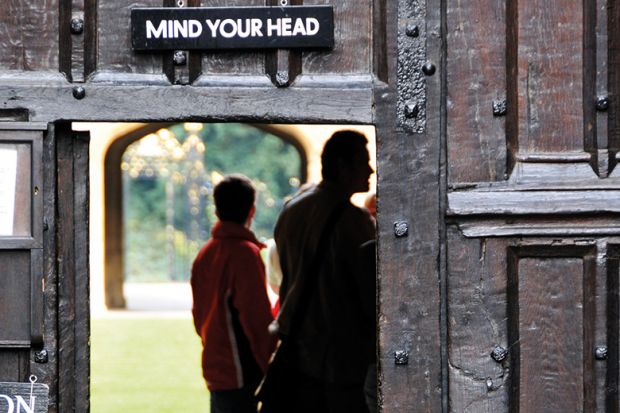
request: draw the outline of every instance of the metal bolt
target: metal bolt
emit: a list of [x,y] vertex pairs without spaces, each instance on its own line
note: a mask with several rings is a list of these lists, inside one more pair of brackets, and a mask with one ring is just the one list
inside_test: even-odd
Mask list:
[[508,354],[508,350],[507,350],[501,346],[496,346],[492,351],[490,355],[493,360],[499,363],[506,359],[506,358]]
[[405,114],[406,118],[416,118],[419,113],[419,106],[415,103],[407,103],[405,106]]
[[47,363],[49,359],[48,352],[46,349],[42,349],[42,350],[35,352],[34,357],[36,363],[43,364]]
[[399,221],[394,223],[394,233],[397,238],[400,238],[408,236],[408,223],[403,221]]
[[606,111],[609,107],[609,100],[607,96],[598,96],[596,102],[596,109],[599,111]]
[[173,59],[174,65],[179,66],[185,65],[187,61],[187,56],[185,52],[181,51],[175,51],[173,57]]
[[436,70],[436,66],[433,64],[429,62],[425,64],[424,65],[422,68],[423,73],[428,76],[432,76],[435,72]]
[[608,351],[607,347],[605,346],[597,346],[595,350],[595,356],[597,360],[605,360],[607,359]]
[[409,353],[406,351],[400,350],[394,352],[394,357],[396,366],[397,365],[407,365],[409,361]]
[[275,82],[276,86],[281,87],[285,87],[289,85],[290,80],[288,71],[284,70],[280,70],[279,72],[278,70],[275,76]]
[[419,28],[417,25],[413,24],[409,24],[406,28],[406,35],[410,37],[414,37],[415,38],[419,36]]
[[491,378],[487,378],[486,381],[487,392],[488,391],[493,391],[494,389],[494,387],[493,382]]
[[495,100],[492,102],[493,114],[495,116],[505,116],[507,112],[507,103],[505,99],[501,100]]
[[84,29],[84,23],[83,19],[79,18],[73,18],[70,23],[70,29],[72,34],[82,34]]
[[75,86],[73,89],[73,94],[74,98],[80,100],[84,98],[86,94],[86,91],[84,87],[80,86]]

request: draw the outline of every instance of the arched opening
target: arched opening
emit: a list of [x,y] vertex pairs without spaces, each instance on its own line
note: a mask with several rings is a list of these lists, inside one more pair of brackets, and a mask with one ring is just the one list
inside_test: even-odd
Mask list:
[[[165,246],[169,278],[183,280],[189,272],[189,265],[201,242],[208,238],[209,218],[204,212],[210,186],[222,173],[243,172],[258,179],[259,201],[255,230],[259,236],[268,238],[281,202],[307,179],[307,153],[296,135],[285,128],[266,125],[229,124],[152,124],[144,126],[113,141],[106,153],[104,166],[105,210],[105,269],[104,273],[105,301],[106,308],[125,308],[124,281],[129,278],[140,279],[140,274],[149,270],[131,259],[134,249],[130,238],[150,236],[144,231],[153,227],[142,221],[143,217],[136,217],[131,221],[142,227],[126,232],[128,220],[125,209],[134,201],[141,202],[139,197],[131,197],[130,184],[136,188],[150,186],[151,190],[142,191],[163,195],[158,198],[166,203],[165,222],[153,223],[155,227],[165,227],[167,232]],[[281,181],[284,169],[278,170],[278,162],[289,170],[289,190],[280,183],[274,194],[260,175],[278,175]],[[253,161],[243,166],[243,159],[249,156],[269,158],[269,151],[274,151],[272,160],[264,159],[271,166],[262,172],[250,167]],[[185,189],[186,197],[194,199],[194,204],[182,210],[174,205],[175,193]],[[184,252],[175,251],[175,242],[184,244]],[[156,280],[158,271],[151,271],[150,281]],[[146,144],[135,146],[136,142],[146,140]],[[184,231],[174,231],[180,225],[185,227]],[[294,172],[286,163],[292,160]],[[178,255],[183,255],[183,260],[179,263]],[[138,253],[143,261],[145,253]],[[211,223],[215,219],[211,211]],[[205,151],[207,144],[212,150]],[[150,260],[151,265],[159,264]],[[132,153],[126,154],[134,146]],[[284,152],[288,157],[282,159]],[[156,236],[151,241],[161,238]]]

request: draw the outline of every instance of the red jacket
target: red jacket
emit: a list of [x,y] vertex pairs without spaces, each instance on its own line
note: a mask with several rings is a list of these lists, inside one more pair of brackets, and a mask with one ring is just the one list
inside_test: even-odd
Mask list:
[[273,319],[267,294],[264,264],[260,255],[260,249],[264,247],[255,237],[253,233],[242,225],[231,222],[217,222],[212,231],[212,238],[204,245],[193,263],[191,279],[193,298],[193,309],[194,325],[203,345],[202,363],[203,375],[210,391],[237,389],[260,380],[266,370],[269,358],[275,346],[275,337],[269,334],[268,327]]

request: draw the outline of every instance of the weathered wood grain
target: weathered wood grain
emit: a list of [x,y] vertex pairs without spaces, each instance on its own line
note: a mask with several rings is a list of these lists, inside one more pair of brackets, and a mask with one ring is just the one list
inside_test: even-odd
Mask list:
[[593,360],[592,353],[595,310],[593,297],[596,272],[594,248],[590,247],[553,247],[531,246],[512,250],[508,267],[509,288],[508,292],[509,306],[510,345],[514,350],[511,354],[511,364],[519,364],[514,370],[514,379],[511,385],[511,411],[535,411],[544,405],[547,412],[593,411],[594,402],[593,385]]
[[98,35],[96,40],[97,48],[97,72],[110,72],[116,74],[146,74],[163,75],[163,55],[156,53],[136,53],[132,51],[131,43],[130,14],[131,8],[140,7],[162,7],[162,0],[145,0],[130,3],[111,1],[101,1],[97,3],[97,21]]
[[[397,72],[398,54],[406,52],[397,48],[399,33],[405,34],[406,18],[399,19],[398,11],[402,2],[385,2],[386,22],[386,43],[393,46],[388,48],[386,58],[388,84],[376,86],[375,93],[377,136],[377,156],[380,161],[378,179],[378,245],[379,253],[378,264],[379,380],[380,404],[384,413],[412,411],[419,412],[439,412],[442,408],[440,316],[439,255],[439,188],[440,140],[441,76],[430,77],[426,84],[428,97],[426,134],[411,134],[399,129],[396,110],[398,97]],[[439,32],[441,19],[439,1],[430,1],[428,5],[427,25]],[[441,39],[429,38],[427,58],[437,63],[441,62]],[[394,236],[394,224],[397,220],[408,222],[409,235],[403,239]],[[408,365],[396,365],[395,351],[409,352]],[[414,16],[421,19],[425,16]]]
[[374,122],[373,97],[372,90],[368,88],[358,88],[344,91],[335,85],[328,88],[274,88],[265,75],[266,87],[251,87],[245,83],[242,75],[225,87],[157,86],[119,86],[86,84],[86,98],[78,100],[73,97],[71,85],[53,85],[21,86],[16,83],[0,85],[0,107],[29,107],[32,121],[75,120],[171,121],[178,120],[232,121],[269,123],[342,123],[365,124]]
[[302,72],[309,75],[313,74],[348,73],[355,74],[372,72],[372,60],[371,56],[372,44],[372,6],[370,1],[348,0],[342,0],[335,2],[327,0],[305,0],[304,5],[317,5],[326,4],[334,6],[335,36],[335,47],[331,52],[319,51],[311,51],[303,52],[302,63]]
[[28,359],[29,353],[28,349],[4,349],[0,349],[0,380],[8,382],[18,382],[27,380],[28,374]]
[[570,191],[501,191],[493,192],[471,191],[453,192],[448,195],[449,205],[447,214],[455,216],[460,215],[517,215],[540,214],[581,214],[620,213],[620,190],[598,190],[582,191],[572,190]]
[[59,0],[34,0],[30,1],[8,0],[2,3],[2,11],[0,15],[0,70],[46,71],[50,70],[57,71],[59,63],[59,49],[58,34]]
[[450,182],[475,182],[504,180],[506,171],[506,136],[504,116],[494,116],[492,103],[506,99],[506,3],[492,0],[484,0],[483,2],[469,3],[458,1],[449,1],[447,9],[447,113],[447,127],[448,173]]
[[30,344],[30,276],[31,272],[30,251],[26,250],[0,250],[0,268],[2,268],[0,279],[0,315],[0,340],[10,342],[12,341]]
[[620,298],[619,294],[620,278],[620,244],[607,245],[606,276],[606,281],[607,303],[606,307],[607,313],[606,326],[608,354],[606,378],[605,381],[605,393],[606,395],[605,404],[606,410],[612,412],[616,411],[620,408],[618,385],[619,387],[620,355]]
[[72,135],[68,124],[58,125],[56,131],[57,175],[57,208],[58,276],[58,376],[57,381],[59,390],[58,399],[58,412],[74,411],[76,400],[76,370],[75,353],[78,344],[75,334],[75,328],[81,322],[85,322],[76,318],[76,292],[75,287],[76,279],[75,256],[75,232],[74,187],[73,148]]
[[508,350],[507,321],[507,280],[506,276],[507,260],[507,241],[503,239],[464,239],[454,227],[450,227],[448,234],[448,284],[447,288],[448,316],[449,409],[450,412],[505,412],[508,404],[510,369],[508,360],[501,363],[494,361],[490,355],[494,348],[498,345]]
[[514,130],[509,127],[509,132],[516,132],[518,152],[536,152],[584,150],[584,60],[583,51],[584,27],[584,11],[582,2],[572,3],[570,7],[558,0],[511,0],[508,7],[509,13],[506,23],[517,26],[508,29],[517,35],[509,37],[507,48],[517,56],[514,62],[509,59],[508,74],[508,81],[512,83],[516,94],[508,101],[518,107],[509,106],[508,117],[513,122]]

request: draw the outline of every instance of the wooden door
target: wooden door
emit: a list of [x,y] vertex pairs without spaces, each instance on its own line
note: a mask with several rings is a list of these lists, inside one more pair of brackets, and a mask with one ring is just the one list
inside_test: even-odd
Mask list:
[[0,162],[2,186],[0,201],[0,309],[0,381],[28,383],[31,375],[49,387],[49,411],[87,411],[89,366],[88,323],[76,323],[76,319],[88,319],[88,233],[87,228],[88,198],[88,136],[71,132],[70,126],[22,122],[0,122]]
[[616,166],[618,145],[617,106],[618,89],[616,59],[618,3],[614,1],[557,2],[553,1],[508,0],[469,4],[448,0],[445,18],[445,103],[446,189],[444,277],[445,311],[446,404],[448,411],[573,412],[618,411],[617,281],[616,246],[619,242],[620,178]]
[[386,3],[387,83],[376,88],[379,180],[379,313],[382,404],[385,412],[568,412],[618,411],[618,260],[620,193],[618,114],[618,55],[620,4],[612,0],[573,2],[516,0],[476,2],[402,1]]

